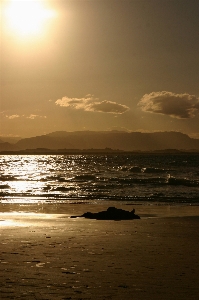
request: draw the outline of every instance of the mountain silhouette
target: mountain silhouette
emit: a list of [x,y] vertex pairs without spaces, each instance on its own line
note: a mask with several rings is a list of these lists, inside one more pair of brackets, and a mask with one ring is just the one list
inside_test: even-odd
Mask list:
[[17,146],[7,142],[1,142],[0,140],[0,151],[18,151],[19,149]]
[[58,131],[43,135],[22,139],[15,144],[15,147],[20,150],[41,148],[54,149],[81,149],[79,150],[88,149],[101,149],[110,148],[114,150],[133,151],[149,151],[169,149],[186,150],[199,150],[199,139],[194,139],[185,134],[178,132],[158,132],[150,133],[132,132],[110,131],[76,131],[74,132]]

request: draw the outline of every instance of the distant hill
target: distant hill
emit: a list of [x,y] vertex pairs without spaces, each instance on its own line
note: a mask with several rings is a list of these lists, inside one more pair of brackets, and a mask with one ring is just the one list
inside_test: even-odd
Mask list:
[[19,149],[15,144],[22,138],[16,137],[1,137],[0,135],[0,152],[5,151],[18,151]]
[[20,140],[21,140],[21,137],[6,137],[2,136],[4,137],[0,136],[0,143],[5,142],[7,142],[11,144],[14,144]]
[[56,149],[101,149],[110,148],[114,150],[118,149],[126,151],[149,151],[169,149],[186,150],[199,150],[199,139],[195,139],[191,138],[187,135],[179,132],[157,132],[151,133],[131,132],[109,131],[81,131],[71,132],[59,131],[44,135],[22,139],[15,144],[16,148],[20,150],[41,148]]
[[17,151],[20,149],[15,145],[11,144],[7,142],[0,142],[0,151]]

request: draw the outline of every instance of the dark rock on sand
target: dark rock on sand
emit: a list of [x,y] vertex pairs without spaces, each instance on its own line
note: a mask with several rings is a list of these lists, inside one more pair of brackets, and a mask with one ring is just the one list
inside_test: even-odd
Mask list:
[[134,209],[131,211],[130,212],[122,209],[118,209],[114,207],[109,207],[106,211],[102,211],[97,213],[87,212],[80,216],[71,216],[71,218],[83,217],[85,218],[101,220],[127,220],[136,219],[140,219],[140,217],[139,216],[135,214],[135,209]]

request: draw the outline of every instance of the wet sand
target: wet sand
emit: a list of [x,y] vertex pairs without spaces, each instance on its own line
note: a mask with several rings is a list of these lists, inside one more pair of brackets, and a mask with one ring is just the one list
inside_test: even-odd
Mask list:
[[82,218],[70,219],[70,215],[80,215],[87,211],[97,212],[110,206],[110,202],[97,205],[86,204],[48,205],[0,205],[0,299],[110,299],[174,299],[199,299],[199,293],[199,207],[181,206],[170,207],[170,206],[117,205],[116,207],[131,211],[134,207],[141,220],[114,221],[92,220]]

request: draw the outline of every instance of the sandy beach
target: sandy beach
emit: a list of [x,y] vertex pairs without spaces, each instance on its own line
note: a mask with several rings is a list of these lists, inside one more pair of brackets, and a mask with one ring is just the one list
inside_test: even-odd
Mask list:
[[97,299],[199,299],[199,210],[199,206],[137,205],[118,204],[117,207],[127,210],[136,209],[136,213],[140,216],[141,220],[108,221],[79,218],[73,219],[69,216],[80,215],[87,211],[96,212],[107,208],[111,203],[91,204],[40,205],[0,204],[0,299]]

